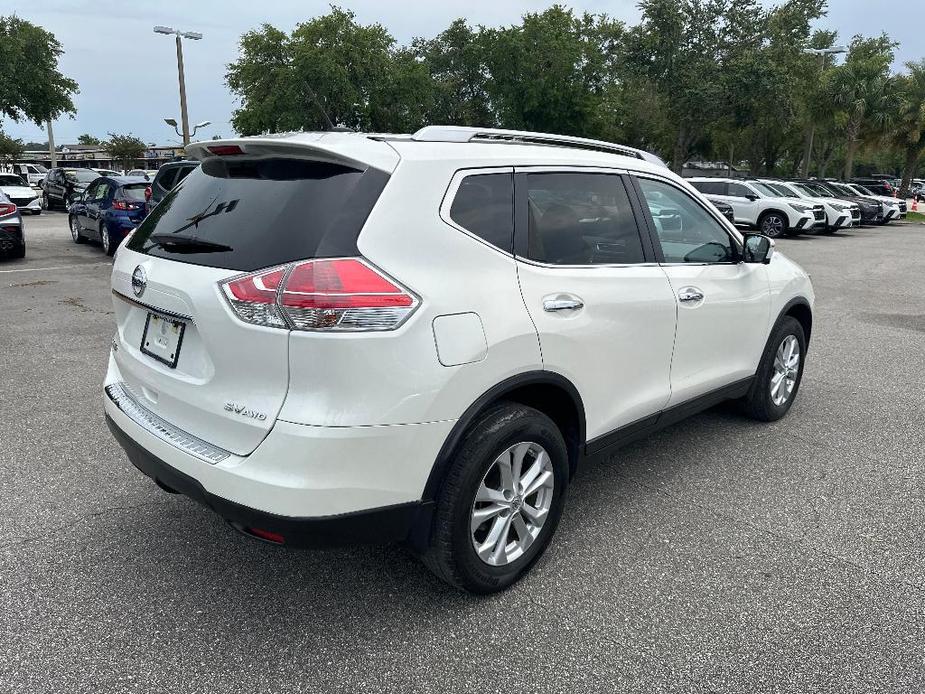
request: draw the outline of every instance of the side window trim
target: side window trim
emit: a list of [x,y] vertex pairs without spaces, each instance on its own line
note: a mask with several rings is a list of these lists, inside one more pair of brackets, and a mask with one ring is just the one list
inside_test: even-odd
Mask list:
[[[640,209],[634,182],[626,169],[595,166],[565,165],[531,165],[515,167],[514,184],[514,255],[518,261],[544,267],[562,269],[616,267],[635,267],[659,263],[658,256],[653,246],[645,219],[640,217]],[[603,174],[615,176],[622,182],[630,204],[643,252],[644,258],[642,263],[580,265],[567,265],[544,263],[529,258],[529,216],[527,175],[531,173],[574,173]]]
[[[453,175],[441,202],[438,213],[441,220],[450,226],[482,244],[509,257],[513,257],[513,253],[508,250],[500,248],[484,239],[477,234],[465,228],[451,218],[450,212],[458,191],[463,181],[470,176],[490,174],[514,174],[514,166],[498,166],[496,167],[478,167],[458,169]],[[514,245],[516,246],[516,180],[515,182],[515,194],[514,198],[515,212],[515,240]]]
[[717,222],[718,226],[726,233],[736,254],[736,259],[728,262],[699,263],[695,265],[727,265],[736,264],[741,261],[742,241],[735,235],[730,232],[727,226],[728,221],[713,207],[704,205],[694,196],[672,181],[658,176],[640,172],[631,172],[628,178],[630,182],[629,188],[635,197],[642,213],[642,220],[651,244],[653,244],[657,261],[661,265],[680,265],[691,266],[695,264],[691,263],[666,263],[659,239],[651,217],[644,204],[644,197],[639,184],[639,179],[643,178],[655,181],[672,187],[686,195]]

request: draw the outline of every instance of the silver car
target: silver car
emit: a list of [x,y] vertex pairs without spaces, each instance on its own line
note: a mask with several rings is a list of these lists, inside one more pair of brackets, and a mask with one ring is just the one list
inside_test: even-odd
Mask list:
[[25,240],[23,218],[18,208],[4,193],[0,191],[0,256],[6,257],[19,258],[25,257]]

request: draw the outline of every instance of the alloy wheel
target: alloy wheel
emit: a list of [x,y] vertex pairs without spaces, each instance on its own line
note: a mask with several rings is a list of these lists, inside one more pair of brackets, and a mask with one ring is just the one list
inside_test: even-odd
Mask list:
[[795,335],[787,335],[781,343],[775,356],[773,371],[769,386],[771,398],[774,405],[779,407],[786,403],[792,394],[799,374],[800,360],[800,345]]
[[111,239],[109,234],[105,227],[101,227],[100,232],[100,237],[103,251],[108,255],[110,251],[111,243]]
[[783,219],[776,215],[768,215],[762,222],[762,232],[766,235],[773,238],[781,236],[785,232]]
[[72,236],[72,239],[76,242],[80,240],[80,235],[78,223],[76,217],[72,217],[70,221],[70,228]]
[[555,484],[552,462],[546,450],[536,442],[522,442],[509,447],[494,460],[480,483],[470,514],[470,531],[473,547],[482,561],[493,566],[504,566],[521,557],[541,534],[553,501]]

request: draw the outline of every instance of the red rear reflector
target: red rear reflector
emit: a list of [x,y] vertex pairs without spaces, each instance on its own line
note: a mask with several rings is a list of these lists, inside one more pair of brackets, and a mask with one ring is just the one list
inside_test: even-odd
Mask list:
[[284,544],[285,540],[284,536],[278,533],[258,528],[249,528],[244,529],[250,534],[261,539],[277,544]]
[[276,302],[277,291],[285,271],[283,268],[261,274],[249,275],[229,282],[226,286],[235,299],[246,302],[272,304]]
[[219,156],[239,155],[244,154],[244,152],[239,145],[214,145],[212,146],[207,146],[207,150],[213,154]]
[[8,203],[0,203],[0,216],[4,216],[16,212],[17,208],[16,204]]
[[122,210],[124,211],[138,209],[138,205],[134,203],[122,200],[114,200],[112,206],[113,209]]

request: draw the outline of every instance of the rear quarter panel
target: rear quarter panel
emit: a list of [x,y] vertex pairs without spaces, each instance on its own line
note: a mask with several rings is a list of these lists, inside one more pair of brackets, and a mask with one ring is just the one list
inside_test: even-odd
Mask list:
[[[511,375],[542,368],[537,336],[521,297],[513,258],[445,223],[439,215],[440,206],[453,174],[460,167],[449,161],[402,161],[374,208],[357,242],[363,256],[419,296],[421,304],[411,318],[394,331],[358,334],[290,333],[290,389],[279,419],[301,423],[334,426],[409,424],[456,419],[484,392]],[[439,316],[472,312],[480,317],[488,348],[483,360],[452,366],[440,365],[432,322]]]

